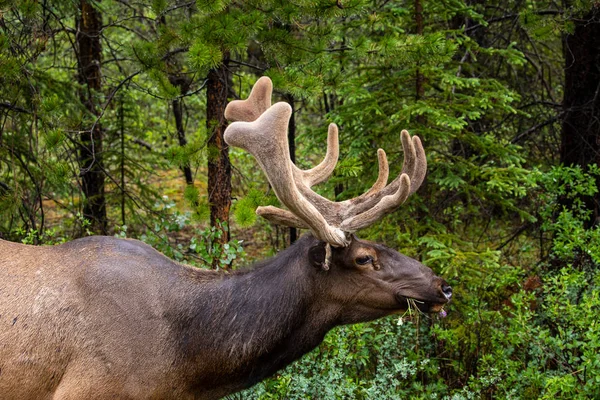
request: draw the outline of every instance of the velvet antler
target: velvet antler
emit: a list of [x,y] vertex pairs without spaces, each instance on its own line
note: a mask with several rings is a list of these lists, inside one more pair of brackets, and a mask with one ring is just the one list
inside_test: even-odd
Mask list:
[[256,213],[275,223],[302,228],[309,228],[315,236],[334,246],[347,246],[348,234],[371,224],[398,208],[408,196],[416,191],[423,181],[426,173],[426,158],[420,139],[416,136],[412,137],[403,129],[401,136],[405,156],[402,171],[390,184],[386,185],[389,173],[386,155],[382,149],[378,149],[379,171],[377,181],[365,194],[352,199],[340,202],[332,202],[311,190],[312,186],[328,179],[336,165],[339,154],[337,125],[329,124],[327,153],[324,160],[314,168],[302,171],[291,162],[287,139],[287,129],[292,110],[287,103],[270,104],[272,84],[269,78],[263,77],[255,85],[248,99],[229,103],[224,114],[227,118],[235,121],[224,131],[227,144],[245,149],[254,156],[265,173],[278,198],[290,211],[271,206],[259,207]]

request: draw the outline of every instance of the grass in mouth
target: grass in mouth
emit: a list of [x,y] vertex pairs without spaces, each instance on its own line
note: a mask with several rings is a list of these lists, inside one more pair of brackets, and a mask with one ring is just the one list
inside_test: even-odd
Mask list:
[[[417,324],[419,324],[421,316],[423,316],[426,318],[432,318],[431,316],[421,311],[417,305],[417,303],[424,303],[413,298],[407,298],[407,302],[408,306],[407,310],[401,315],[398,320],[398,325],[402,325],[405,320],[409,320],[413,321]],[[438,315],[442,318],[446,317],[446,312],[443,308],[439,311]]]

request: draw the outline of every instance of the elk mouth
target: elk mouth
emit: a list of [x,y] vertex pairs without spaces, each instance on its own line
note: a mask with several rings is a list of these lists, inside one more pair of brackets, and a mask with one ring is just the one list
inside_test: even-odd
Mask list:
[[438,313],[443,310],[443,307],[450,302],[453,296],[453,292],[451,286],[446,283],[443,279],[437,278],[439,281],[439,287],[435,294],[430,291],[423,291],[426,295],[421,298],[406,295],[402,293],[403,289],[401,288],[396,292],[395,297],[397,302],[400,306],[400,310],[405,310],[415,309],[423,313]]
[[422,300],[415,298],[411,297],[407,297],[400,294],[396,294],[396,300],[400,306],[397,312],[404,312],[410,309],[416,309],[423,313],[436,313],[440,312],[443,308],[450,300],[446,300],[442,302],[435,302],[426,300]]

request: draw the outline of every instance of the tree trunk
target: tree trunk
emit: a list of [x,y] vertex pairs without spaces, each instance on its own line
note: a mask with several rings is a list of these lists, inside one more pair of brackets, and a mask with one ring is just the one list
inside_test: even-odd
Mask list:
[[[187,141],[183,121],[183,102],[179,98],[175,98],[172,102],[173,111],[174,115],[177,134],[179,145],[184,148],[187,144]],[[185,178],[186,184],[190,186],[194,186],[194,181],[191,169],[189,162],[186,162],[181,168]]]
[[[287,103],[288,102],[292,108],[292,113],[289,121],[288,130],[288,141],[290,156],[292,163],[296,163],[295,155],[296,157],[295,135],[296,137],[295,105],[295,101],[294,96],[290,94],[286,96]],[[289,233],[289,245],[293,244],[297,239],[297,228],[293,227],[289,227],[288,231]]]
[[[208,196],[210,207],[210,221],[212,226],[219,227],[223,231],[219,242],[226,243],[230,240],[229,226],[229,213],[231,205],[231,166],[228,154],[228,146],[225,142],[223,135],[227,125],[224,113],[231,84],[228,66],[228,58],[226,54],[221,65],[211,70],[208,75],[207,90],[207,129],[209,133],[208,146]],[[218,260],[214,260],[213,267],[218,267]]]
[[125,178],[125,144],[124,125],[125,121],[124,114],[124,106],[123,97],[122,94],[119,98],[119,110],[120,142],[120,177],[121,211],[121,225],[124,226],[126,225],[126,191],[125,187],[126,183]]
[[89,118],[84,118],[80,140],[79,153],[80,173],[84,197],[83,202],[83,216],[92,223],[88,229],[94,233],[105,234],[107,230],[107,223],[103,165],[102,140],[103,132],[99,121],[100,111],[98,107],[99,102],[98,97],[102,86],[101,77],[101,56],[102,50],[100,40],[102,21],[100,12],[87,0],[81,0],[77,24],[78,28],[76,37],[78,53],[78,80],[82,87],[79,94],[82,103],[88,111]]
[[[182,73],[182,68],[175,55],[167,59],[167,66],[169,71],[168,78],[171,84],[179,88],[182,95],[186,94],[191,84],[191,79]],[[179,145],[184,148],[187,144],[187,141],[183,119],[184,110],[182,98],[175,98],[171,103],[173,110],[178,141]],[[194,186],[194,180],[191,167],[189,161],[186,161],[181,167],[185,181],[188,186]],[[159,24],[166,27],[166,19],[165,15],[162,15],[159,20]],[[198,201],[194,199],[193,206],[198,207]]]
[[[562,125],[560,162],[564,165],[585,167],[590,164],[600,164],[600,6],[596,5],[586,16],[575,21],[575,29],[573,34],[566,35],[564,42],[565,70],[564,117]],[[588,209],[594,212],[587,223],[587,227],[591,227],[599,217],[600,194],[595,196],[582,199]]]

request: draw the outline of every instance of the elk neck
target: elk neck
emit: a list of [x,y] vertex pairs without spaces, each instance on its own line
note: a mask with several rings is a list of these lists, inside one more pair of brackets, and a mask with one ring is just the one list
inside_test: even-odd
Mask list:
[[200,376],[210,376],[211,382],[198,382],[198,385],[219,384],[220,380],[231,382],[235,381],[242,387],[248,387],[284,367],[315,347],[322,341],[324,336],[337,322],[338,318],[335,307],[328,307],[325,303],[319,275],[325,273],[310,265],[307,260],[307,249],[317,241],[311,235],[305,235],[297,243],[271,259],[261,262],[247,271],[237,272],[211,282],[198,289],[194,301],[194,316],[189,326],[191,331],[182,338],[182,349],[184,354],[191,358],[193,364],[201,366]]

